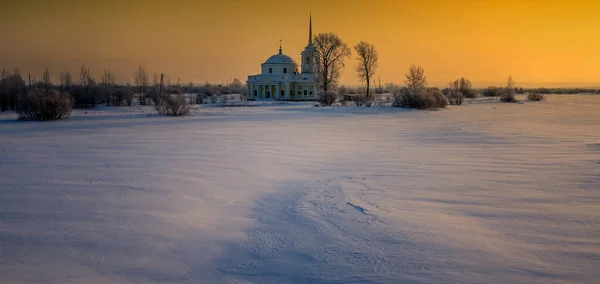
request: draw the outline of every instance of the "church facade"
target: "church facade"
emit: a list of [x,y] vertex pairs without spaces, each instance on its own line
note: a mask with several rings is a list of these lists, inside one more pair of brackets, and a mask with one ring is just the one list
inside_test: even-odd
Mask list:
[[297,64],[293,59],[282,52],[282,47],[280,46],[278,54],[276,54],[267,59],[261,66],[261,74],[253,75],[248,76],[247,84],[248,88],[248,100],[289,100],[294,101],[315,100],[317,90],[315,76],[315,54],[316,50],[312,43],[312,16],[309,21],[309,40],[307,45],[301,54],[300,73]]

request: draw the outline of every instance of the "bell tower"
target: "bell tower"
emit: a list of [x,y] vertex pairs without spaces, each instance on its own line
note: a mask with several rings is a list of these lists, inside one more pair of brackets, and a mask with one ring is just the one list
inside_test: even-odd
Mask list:
[[312,42],[312,13],[310,14],[309,23],[309,35],[308,44],[302,52],[301,54],[302,58],[302,66],[301,64],[302,73],[314,73],[315,56],[316,50]]

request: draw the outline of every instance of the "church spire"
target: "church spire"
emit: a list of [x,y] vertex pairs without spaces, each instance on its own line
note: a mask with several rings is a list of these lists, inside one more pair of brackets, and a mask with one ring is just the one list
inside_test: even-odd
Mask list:
[[310,12],[309,25],[309,46],[312,46],[312,12]]

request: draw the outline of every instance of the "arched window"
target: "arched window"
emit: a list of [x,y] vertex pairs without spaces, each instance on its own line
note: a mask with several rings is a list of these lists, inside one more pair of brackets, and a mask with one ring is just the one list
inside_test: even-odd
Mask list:
[[287,72],[287,68],[283,68],[283,73],[286,74]]
[[308,57],[306,57],[306,61],[309,65],[310,63],[310,58]]
[[258,91],[256,90],[254,90],[254,97],[257,97],[258,93]]
[[269,73],[272,73],[272,68],[269,68]]
[[304,90],[304,96],[307,96],[307,90]]
[[280,94],[281,92],[280,97],[285,97],[285,92],[286,91],[282,90],[281,90]]

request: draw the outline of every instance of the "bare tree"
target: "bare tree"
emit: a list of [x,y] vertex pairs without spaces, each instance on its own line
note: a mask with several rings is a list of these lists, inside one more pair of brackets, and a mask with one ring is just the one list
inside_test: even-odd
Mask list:
[[109,69],[106,69],[101,75],[101,83],[105,93],[107,106],[111,106],[113,99],[112,92],[113,94],[113,88],[115,84],[115,76],[113,72]]
[[444,90],[444,92],[449,101],[450,105],[458,105],[462,104],[465,98],[474,98],[477,96],[477,92],[472,89],[472,85],[469,79],[462,77],[452,82],[450,82],[448,88]]
[[8,83],[8,100],[9,106],[11,110],[17,110],[17,102],[25,96],[26,92],[26,86],[19,69],[15,68],[12,74],[9,74]]
[[375,46],[365,41],[362,41],[354,46],[354,48],[357,54],[358,64],[356,68],[358,75],[360,79],[366,82],[366,99],[370,101],[370,84],[372,76],[374,75],[378,66],[378,54]]
[[158,88],[159,86],[159,78],[157,73],[154,73],[152,82],[152,86],[155,88]]
[[500,99],[501,101],[508,102],[517,102],[516,98],[515,97],[515,83],[511,76],[508,76],[504,92]]
[[51,79],[50,74],[47,68],[43,72],[41,80],[46,92],[47,92],[49,88],[51,85]]
[[8,108],[10,99],[9,98],[9,94],[8,90],[9,80],[10,75],[7,69],[3,68],[1,72],[0,73],[0,111],[5,112]]
[[79,75],[80,83],[84,91],[84,96],[85,94],[86,99],[89,98],[91,99],[90,103],[92,107],[95,107],[97,103],[96,93],[93,89],[96,82],[95,81],[93,77],[89,68],[86,68],[83,64],[80,69]]
[[316,70],[317,80],[320,89],[326,92],[330,89],[334,89],[338,81],[341,74],[341,70],[345,67],[344,60],[346,57],[350,57],[351,51],[345,42],[334,33],[320,33],[315,36],[313,41],[315,49]]
[[72,77],[70,71],[63,71],[65,72],[61,72],[60,74],[59,81],[60,79],[61,92],[64,92],[69,90],[72,84]]
[[410,66],[409,71],[406,75],[405,83],[407,88],[412,94],[417,95],[421,90],[425,88],[427,84],[426,77],[424,74],[424,69],[420,66],[414,65],[414,64]]
[[137,70],[136,70],[134,78],[135,84],[138,89],[139,95],[139,101],[140,105],[144,105],[144,100],[143,98],[145,94],[148,83],[148,77],[145,68],[141,65],[140,64]]

